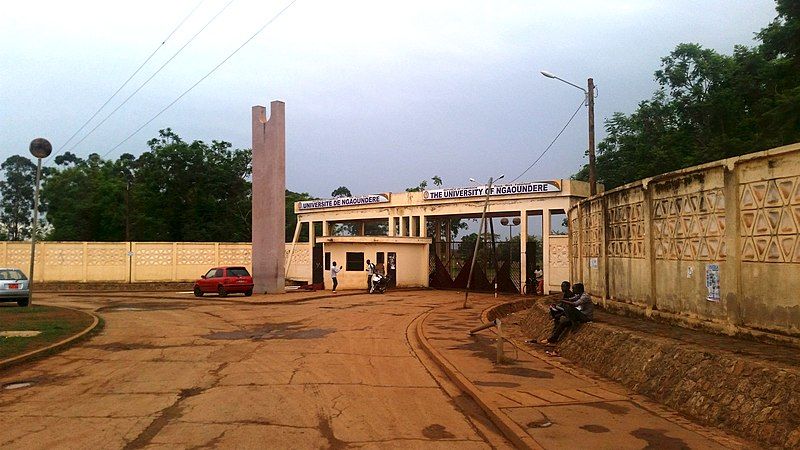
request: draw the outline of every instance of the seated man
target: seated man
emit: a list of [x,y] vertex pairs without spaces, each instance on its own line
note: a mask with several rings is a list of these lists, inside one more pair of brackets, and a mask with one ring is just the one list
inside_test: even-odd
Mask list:
[[584,285],[581,283],[577,283],[573,286],[575,295],[569,299],[565,299],[561,300],[560,304],[563,308],[563,315],[554,320],[554,327],[551,336],[542,343],[551,344],[551,345],[557,342],[568,327],[576,328],[579,324],[589,322],[593,320],[593,312],[594,306],[589,295],[585,293]]
[[561,300],[568,300],[574,295],[571,290],[571,285],[568,280],[561,283],[562,298],[549,306],[549,313],[551,317],[554,321],[554,327],[557,323],[559,318],[564,315],[564,307],[560,305]]

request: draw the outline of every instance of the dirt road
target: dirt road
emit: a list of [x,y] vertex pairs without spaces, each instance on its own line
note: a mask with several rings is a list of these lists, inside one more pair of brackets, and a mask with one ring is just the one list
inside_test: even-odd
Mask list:
[[[38,301],[92,311],[105,320],[103,332],[59,354],[0,373],[0,387],[23,381],[32,385],[17,389],[0,388],[0,448],[347,448],[510,448],[510,444],[469,395],[455,387],[423,349],[416,333],[430,315],[429,340],[468,377],[472,377],[489,404],[506,409],[513,421],[529,425],[526,432],[537,441],[530,447],[575,448],[574,432],[554,425],[546,429],[532,416],[541,405],[516,404],[491,398],[513,394],[508,386],[521,390],[523,382],[536,384],[530,389],[572,388],[576,378],[535,358],[519,358],[518,365],[534,365],[536,370],[513,367],[515,380],[500,379],[489,351],[476,347],[480,342],[466,337],[466,330],[477,324],[481,309],[497,300],[476,294],[476,308],[457,311],[447,305],[463,299],[458,293],[427,291],[399,291],[381,295],[343,293],[330,299],[314,294],[194,299],[190,294],[131,293],[127,294],[48,294]],[[627,433],[625,440],[593,437],[598,433],[622,427],[620,418],[659,428],[659,444],[673,443],[675,448],[708,448],[709,439],[672,421],[634,415],[600,417],[597,408],[570,412],[561,425],[576,424],[574,414],[588,415],[605,427],[582,429],[585,448],[644,448],[652,444],[653,436]],[[531,378],[526,374],[544,371],[549,378]]]
[[122,448],[215,446],[219,447],[330,448],[378,446],[488,448],[486,440],[418,359],[405,333],[408,325],[437,302],[418,293],[404,292],[377,296],[361,295],[278,304],[250,304],[243,298],[219,299],[212,297],[159,300],[157,295],[50,296],[42,301],[93,310],[105,320],[105,331],[88,342],[22,368],[0,373],[0,385],[25,380],[34,384],[24,389],[0,390],[0,448]]

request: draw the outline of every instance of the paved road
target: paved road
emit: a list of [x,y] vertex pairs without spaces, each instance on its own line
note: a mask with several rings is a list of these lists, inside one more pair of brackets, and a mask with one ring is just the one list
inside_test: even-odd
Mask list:
[[197,300],[187,297],[131,294],[124,297],[55,295],[44,300],[95,311],[106,321],[103,332],[89,341],[46,359],[0,374],[0,385],[22,380],[35,383],[29,388],[0,391],[0,448],[146,448],[227,447],[330,448],[357,447],[472,448],[507,447],[507,443],[466,397],[458,394],[414,346],[406,331],[418,316],[445,300],[447,296],[397,291],[383,296],[356,295],[279,304],[248,304],[244,298],[223,300],[212,297]]

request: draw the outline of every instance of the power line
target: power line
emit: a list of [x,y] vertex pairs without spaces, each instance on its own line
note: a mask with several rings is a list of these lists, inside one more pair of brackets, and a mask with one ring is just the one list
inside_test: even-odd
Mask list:
[[292,0],[282,9],[262,26],[252,35],[230,54],[225,58],[210,71],[157,113],[133,132],[120,142],[101,156],[101,158],[105,158],[109,154],[121,146],[171,107],[224,64],[265,29],[276,20],[298,0]]
[[141,70],[177,31],[194,13],[202,4],[206,0],[201,0],[183,19],[169,34],[152,52],[141,64],[109,98],[96,110],[92,116],[88,119],[71,135],[69,139],[62,144],[56,152],[46,159],[45,163],[59,154],[63,148],[67,146],[72,139],[74,139],[110,102]]
[[582,100],[578,107],[567,122],[562,128],[552,141],[539,156],[530,166],[517,177],[510,181],[510,183],[513,183],[521,177],[531,169],[548,151],[554,144],[563,133],[575,117],[585,104],[585,100]]
[[165,62],[148,78],[121,103],[83,137],[68,150],[71,151],[75,148],[93,133],[97,129],[102,125],[115,113],[143,88],[162,70],[176,57],[196,38],[230,6],[235,0],[231,0],[221,9],[196,33],[174,54]]

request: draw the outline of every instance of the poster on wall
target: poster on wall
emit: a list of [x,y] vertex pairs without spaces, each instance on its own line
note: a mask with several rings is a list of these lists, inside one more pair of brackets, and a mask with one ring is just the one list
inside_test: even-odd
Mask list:
[[720,273],[718,264],[706,264],[706,285],[708,292],[707,301],[719,302],[721,297],[720,286]]

